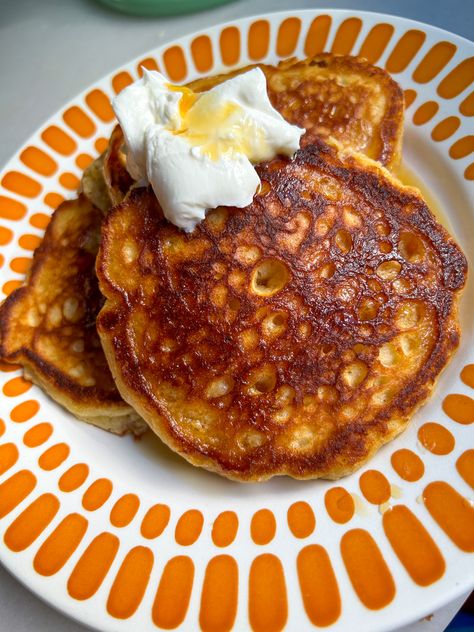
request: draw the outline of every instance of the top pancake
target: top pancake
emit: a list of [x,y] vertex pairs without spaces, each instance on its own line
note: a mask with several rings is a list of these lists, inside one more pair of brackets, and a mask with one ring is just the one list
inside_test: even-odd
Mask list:
[[121,394],[168,445],[194,464],[242,481],[263,480],[280,473],[299,478],[338,478],[361,466],[379,447],[404,429],[416,408],[427,398],[436,378],[458,344],[457,297],[465,282],[466,262],[461,250],[434,218],[416,189],[404,187],[377,163],[318,141],[298,152],[294,160],[276,159],[257,168],[263,184],[251,205],[245,209],[221,208],[210,212],[193,233],[187,235],[166,221],[151,191],[133,189],[124,203],[111,211],[105,223],[97,264],[100,287],[107,300],[96,322],[106,355]]
[[[0,354],[3,360],[20,363],[24,368],[26,376],[36,382],[52,397],[81,419],[118,434],[130,431],[140,435],[147,427],[120,397],[109,370],[96,330],[95,318],[103,302],[95,273],[95,260],[99,244],[102,213],[82,195],[76,200],[65,202],[54,212],[41,244],[35,252],[32,266],[25,285],[15,290],[0,307]],[[102,197],[95,165],[85,183],[84,189],[95,198]]]
[[[232,77],[257,67],[266,74],[268,95],[272,104],[288,122],[307,129],[301,141],[302,148],[318,139],[333,138],[344,147],[364,154],[395,172],[400,165],[403,133],[404,100],[401,88],[386,71],[372,65],[360,58],[323,53],[299,62],[294,59],[283,60],[278,66],[258,64],[238,69],[229,73],[202,78],[186,85],[196,92],[206,91]],[[104,174],[110,198],[114,204],[120,203],[130,188],[133,182],[125,167],[125,157],[123,151],[123,134],[117,125],[112,134],[104,160]]]
[[332,137],[344,147],[362,153],[379,162],[392,171],[396,171],[400,163],[403,131],[404,97],[400,87],[384,69],[373,66],[363,59],[350,56],[340,56],[329,53],[324,53],[299,61],[289,59],[281,62],[277,67],[261,64],[246,67],[230,73],[196,80],[187,86],[198,92],[208,90],[231,77],[258,66],[265,72],[270,101],[286,120],[307,130],[301,141],[302,148],[316,140]]

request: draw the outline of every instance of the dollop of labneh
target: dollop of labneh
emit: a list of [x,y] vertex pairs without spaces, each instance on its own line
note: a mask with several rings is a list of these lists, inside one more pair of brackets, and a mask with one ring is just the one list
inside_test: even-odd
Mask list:
[[271,159],[279,154],[291,156],[298,150],[301,138],[305,130],[290,124],[272,107],[267,92],[265,75],[258,67],[228,80],[206,92],[196,93],[185,87],[172,85],[159,72],[143,69],[143,77],[126,88],[113,100],[112,105],[125,137],[128,172],[138,183],[151,185],[167,219],[189,233],[205,216],[206,210],[222,205],[242,208],[250,204],[260,183],[254,165]]

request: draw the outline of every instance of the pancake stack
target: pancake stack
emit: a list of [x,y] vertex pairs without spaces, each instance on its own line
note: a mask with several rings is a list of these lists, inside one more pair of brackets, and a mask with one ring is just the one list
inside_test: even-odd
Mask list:
[[[403,127],[403,98],[400,88],[385,72],[359,59],[324,54],[301,62],[289,60],[277,67],[263,66],[272,103],[288,121],[306,128],[301,148],[292,160],[277,158],[256,168],[263,184],[247,209],[223,207],[212,210],[190,235],[167,222],[151,189],[136,186],[126,171],[121,130],[114,129],[107,152],[85,173],[80,199],[63,204],[53,216],[26,284],[7,298],[0,311],[1,354],[5,360],[19,362],[50,395],[81,418],[116,432],[141,432],[147,425],[172,449],[192,463],[239,481],[258,481],[285,474],[298,478],[338,478],[355,470],[407,426],[414,412],[426,399],[459,342],[458,301],[468,268],[461,250],[428,209],[418,190],[402,185],[394,175],[400,162]],[[206,90],[231,76],[219,75],[189,84],[194,91]],[[96,262],[97,281],[93,271],[100,231],[102,235]]]

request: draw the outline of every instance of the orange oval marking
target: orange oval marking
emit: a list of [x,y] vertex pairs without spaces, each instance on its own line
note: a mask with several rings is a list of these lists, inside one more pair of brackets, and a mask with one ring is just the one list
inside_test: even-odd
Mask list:
[[95,141],[94,146],[98,153],[101,154],[107,149],[108,145],[108,140],[105,138],[100,137],[102,138],[99,138]]
[[0,446],[0,475],[2,475],[16,463],[19,455],[17,447],[12,443],[7,443]]
[[252,539],[256,544],[263,545],[267,544],[274,538],[276,530],[276,521],[273,513],[268,509],[261,509],[254,514],[252,518],[250,530]]
[[471,92],[461,103],[459,107],[459,110],[463,115],[468,116],[474,116],[474,92]]
[[426,487],[423,493],[423,498],[425,505],[433,518],[453,542],[462,550],[466,552],[474,552],[474,509],[469,502],[447,483],[439,481],[431,483]]
[[59,181],[61,185],[69,190],[76,191],[81,183],[78,178],[75,174],[68,172],[62,173],[59,178]]
[[332,20],[329,15],[321,15],[314,19],[309,28],[306,36],[304,49],[306,56],[313,56],[323,51],[325,47],[330,29]]
[[52,425],[47,422],[43,422],[31,428],[24,434],[23,441],[26,446],[31,448],[36,447],[44,443],[51,435],[53,431]]
[[185,512],[179,519],[175,529],[175,539],[177,543],[183,546],[188,546],[194,543],[198,538],[202,530],[203,524],[203,516],[201,512],[195,509],[192,509]]
[[372,27],[361,47],[358,55],[368,60],[370,63],[375,64],[381,56],[393,35],[394,29],[392,25],[384,23],[380,23]]
[[14,407],[10,413],[10,417],[13,421],[17,423],[21,423],[25,422],[29,420],[38,412],[39,408],[39,403],[35,400],[28,400],[21,403]]
[[213,67],[213,56],[211,40],[208,36],[202,35],[194,39],[191,44],[191,51],[196,69],[200,72],[207,72]]
[[229,66],[238,63],[240,56],[240,31],[238,28],[230,26],[222,30],[219,40],[222,60],[224,64]]
[[143,75],[143,67],[151,71],[159,71],[159,67],[157,61],[153,58],[149,57],[140,61],[137,65],[137,72],[140,77],[144,76]]
[[111,494],[113,486],[110,480],[104,478],[100,478],[93,482],[85,492],[82,500],[82,504],[85,509],[89,511],[94,511],[102,506],[107,501]]
[[74,552],[82,540],[87,529],[88,521],[82,516],[76,513],[72,513],[65,517],[48,537],[38,550],[33,561],[34,569],[41,575],[46,576],[50,576],[58,572],[68,560]]
[[138,510],[140,503],[139,498],[134,494],[126,494],[116,501],[110,513],[110,520],[113,525],[120,528],[127,526],[134,518]]
[[141,546],[136,546],[128,552],[124,559],[111,588],[107,602],[107,611],[110,615],[120,619],[126,619],[133,615],[142,601],[149,579],[154,561],[154,557],[152,552],[149,548]]
[[426,54],[413,73],[413,78],[416,82],[424,84],[432,80],[446,65],[451,59],[456,51],[457,47],[453,44],[445,41],[441,41],[434,45]]
[[55,160],[54,160],[46,153],[38,148],[33,146],[29,146],[22,151],[20,155],[20,160],[27,166],[41,175],[46,176],[51,176],[56,171],[58,166]]
[[466,365],[461,372],[460,376],[462,381],[466,384],[472,388],[474,388],[474,364],[469,364],[471,365]]
[[387,511],[383,515],[383,526],[386,535],[397,556],[414,582],[422,586],[430,585],[439,579],[444,573],[446,565],[444,559],[432,538],[419,520],[406,506],[398,505]]
[[66,493],[71,492],[79,488],[84,483],[88,476],[89,472],[89,467],[83,463],[78,463],[71,467],[65,472],[63,473],[58,482],[58,486],[60,490]]
[[172,46],[163,53],[163,59],[167,74],[171,80],[177,82],[182,81],[186,78],[187,72],[187,68],[183,50],[180,46]]
[[459,423],[467,425],[474,422],[474,400],[468,396],[460,394],[450,394],[443,401],[442,407],[447,416],[448,416],[453,420]]
[[23,376],[19,376],[12,379],[7,382],[3,387],[3,392],[6,396],[11,397],[15,397],[22,394],[26,392],[32,387],[32,383],[29,381],[24,379]]
[[5,424],[3,420],[1,418],[0,420],[0,436],[2,436],[4,434],[5,430]]
[[[34,213],[29,220],[29,223],[33,226],[40,229],[45,229],[49,223],[51,219],[51,217],[43,213]],[[46,202],[46,197],[45,200]]]
[[389,482],[381,472],[374,470],[368,470],[362,474],[359,480],[359,486],[365,498],[372,504],[381,504],[389,500],[391,494],[391,490]]
[[[49,193],[44,197],[44,202],[54,210],[63,202],[65,198],[61,195],[57,193]],[[44,216],[48,218],[47,219],[46,225],[44,227],[49,223],[50,217],[48,216]],[[38,227],[42,227],[44,226],[40,226]]]
[[474,450],[472,449],[466,451],[460,456],[456,462],[456,467],[458,471],[461,476],[466,482],[469,485],[474,489]]
[[2,267],[4,263],[4,255],[0,254],[0,267]]
[[412,451],[407,449],[400,449],[392,454],[391,459],[391,463],[393,468],[402,479],[410,482],[414,482],[420,479],[424,473],[424,464],[418,455]]
[[437,89],[438,94],[445,99],[450,99],[455,97],[458,95],[472,83],[474,79],[474,57],[471,57],[464,60],[457,66],[442,80]]
[[249,581],[249,604],[248,608],[250,624],[254,632],[276,632],[282,630],[286,624],[288,613],[287,594],[283,568],[279,559],[274,554],[263,554],[254,559],[250,568]]
[[70,449],[68,445],[64,443],[59,443],[54,445],[49,448],[39,457],[38,462],[39,466],[46,471],[50,471],[56,468],[60,465],[66,460],[70,453]]
[[16,280],[12,280],[7,282],[2,286],[2,289],[3,293],[7,296],[22,285],[22,281]]
[[283,57],[290,56],[294,51],[298,42],[298,40],[301,28],[301,20],[295,17],[291,17],[284,20],[279,27],[277,38],[277,55]]
[[22,234],[19,239],[19,244],[23,249],[33,251],[40,245],[42,240],[40,236],[29,234]]
[[163,504],[156,504],[149,509],[143,519],[141,526],[141,532],[142,536],[148,539],[152,539],[158,537],[164,530],[168,524],[170,517],[170,510],[168,506]]
[[85,170],[93,161],[93,157],[88,154],[82,153],[77,156],[75,160],[76,164],[80,169]]
[[369,533],[362,529],[353,529],[343,535],[340,545],[342,557],[352,585],[361,602],[368,608],[375,610],[383,608],[391,602],[395,595],[395,586],[392,576],[384,559],[377,545]]
[[206,569],[201,598],[199,621],[203,632],[227,632],[232,629],[237,611],[238,593],[238,567],[234,558],[228,555],[218,555],[210,560]]
[[0,520],[22,502],[31,492],[36,487],[36,477],[30,471],[22,470],[14,474],[0,485]]
[[[10,263],[10,268],[14,271],[18,273],[25,273],[29,270],[32,260],[29,258],[22,257],[18,257],[13,259]],[[2,261],[3,263],[3,258]]]
[[429,121],[437,113],[439,106],[435,101],[429,101],[422,104],[415,112],[413,116],[413,121],[415,125],[422,125]]
[[332,45],[331,52],[335,54],[349,54],[351,51],[359,34],[363,22],[358,18],[349,18],[340,24]]
[[88,138],[93,135],[96,130],[96,126],[92,120],[82,109],[77,106],[72,106],[63,113],[63,119],[68,126],[81,137]]
[[444,119],[437,124],[433,129],[431,133],[432,139],[438,142],[445,140],[449,137],[456,132],[460,125],[460,119],[455,116],[451,116]]
[[107,532],[103,532],[94,538],[83,553],[76,564],[68,580],[67,587],[70,596],[78,600],[86,600],[93,596],[98,590],[107,574],[119,548],[119,539],[114,535]]
[[212,539],[215,545],[219,547],[225,547],[231,544],[234,540],[236,536],[238,528],[238,518],[236,513],[232,511],[226,511],[219,514],[219,515],[214,522],[212,530]]
[[32,262],[32,258],[22,257],[18,257],[13,259],[10,263],[10,268],[15,272],[20,274],[24,274],[28,271],[30,267]]
[[315,528],[316,524],[314,513],[310,505],[303,501],[292,503],[288,510],[287,515],[288,526],[295,537],[300,538],[305,538],[312,534]]
[[267,55],[269,46],[270,26],[268,20],[257,20],[250,26],[248,34],[248,55],[253,60],[259,60],[263,58]]
[[111,106],[109,97],[100,89],[94,89],[86,95],[85,100],[88,106],[101,121],[106,122],[110,122],[114,120],[114,113]]
[[9,229],[5,227],[0,227],[0,245],[5,245],[10,242],[13,236],[13,232]]
[[26,274],[31,267],[32,259],[28,257],[17,257],[12,259],[10,263],[10,268],[15,272],[22,274]]
[[163,571],[152,608],[152,619],[155,625],[161,628],[168,629],[172,629],[181,624],[185,617],[189,604],[194,578],[194,565],[191,559],[186,556],[176,556],[168,561]]
[[11,171],[6,173],[1,182],[2,186],[7,189],[20,195],[30,198],[34,198],[41,192],[42,188],[41,184],[27,175],[17,171]]
[[424,424],[418,431],[418,438],[422,445],[433,454],[440,455],[444,455],[449,453],[454,449],[455,441],[454,436],[446,428],[439,424],[432,422]]
[[465,169],[464,173],[464,177],[468,180],[473,180],[474,178],[474,163],[472,163]]
[[124,88],[133,83],[133,79],[131,75],[126,71],[122,71],[115,75],[112,80],[112,86],[114,90],[117,94],[123,90]]
[[409,64],[415,56],[423,44],[426,38],[426,33],[416,29],[407,31],[400,39],[395,46],[386,63],[386,69],[391,73],[395,73],[402,72]]
[[306,613],[312,624],[316,626],[329,626],[339,618],[341,611],[341,601],[337,581],[328,555],[325,549],[319,545],[309,545],[301,550],[297,558],[297,569],[300,588]]
[[57,126],[53,125],[43,131],[41,135],[42,140],[55,151],[63,155],[68,156],[72,154],[77,148],[77,143],[67,134]]
[[353,499],[349,493],[342,487],[334,487],[326,492],[325,497],[325,504],[327,512],[333,521],[342,524],[348,522],[353,516],[355,508]]
[[459,159],[465,157],[474,151],[474,135],[469,135],[471,136],[466,136],[459,139],[450,147],[449,154],[453,159]]
[[0,217],[1,217],[13,220],[19,220],[23,218],[26,214],[27,210],[26,206],[20,202],[11,198],[0,195]]
[[34,501],[14,520],[5,533],[4,537],[4,541],[8,548],[15,552],[23,551],[33,543],[50,523],[58,512],[60,504],[58,499],[52,494],[47,493],[40,496]]

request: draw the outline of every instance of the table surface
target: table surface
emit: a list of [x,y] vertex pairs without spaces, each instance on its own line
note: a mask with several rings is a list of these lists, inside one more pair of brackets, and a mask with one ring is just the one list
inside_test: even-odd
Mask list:
[[[209,11],[173,18],[143,18],[126,16],[109,10],[90,0],[0,0],[0,119],[3,123],[0,150],[0,165],[4,164],[40,125],[66,102],[101,77],[133,58],[177,36],[229,20],[249,15],[292,8],[341,8],[367,10],[397,15],[429,23],[471,39],[474,35],[474,12],[469,0],[328,0],[321,2],[314,0],[239,0]],[[85,627],[68,619],[39,600],[0,567],[0,631],[33,632],[84,632]],[[403,632],[440,632],[445,628],[463,602],[462,597],[436,613],[430,621],[425,620],[404,628]]]

